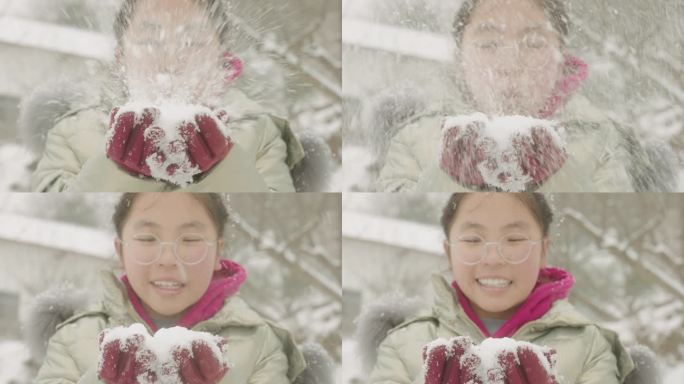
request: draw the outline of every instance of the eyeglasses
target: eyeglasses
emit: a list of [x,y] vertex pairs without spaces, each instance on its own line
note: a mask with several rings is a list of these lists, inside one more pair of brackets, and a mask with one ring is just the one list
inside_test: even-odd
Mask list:
[[128,240],[119,240],[123,246],[123,250],[137,263],[141,265],[150,265],[158,261],[161,257],[164,245],[172,246],[173,252],[179,262],[186,265],[195,265],[200,263],[205,259],[208,254],[209,248],[216,246],[217,241],[208,241],[202,234],[181,234],[175,241],[169,242],[162,242],[155,234],[137,234],[133,236]]
[[537,69],[542,68],[550,64],[557,55],[557,50],[551,46],[546,37],[537,35],[527,35],[519,41],[508,44],[499,39],[483,39],[475,41],[475,46],[480,59],[490,63],[496,63],[500,61],[504,58],[513,57],[524,66],[533,69]]
[[453,241],[448,242],[456,259],[467,265],[475,265],[480,263],[486,256],[488,246],[495,245],[499,256],[507,263],[512,264],[520,264],[527,260],[533,247],[544,240],[532,240],[525,235],[514,233],[502,236],[500,241],[488,242],[478,235],[464,235],[460,236]]

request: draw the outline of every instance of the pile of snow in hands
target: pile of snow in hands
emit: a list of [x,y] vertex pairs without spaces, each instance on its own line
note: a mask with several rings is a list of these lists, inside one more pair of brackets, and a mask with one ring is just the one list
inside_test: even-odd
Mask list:
[[[222,134],[226,137],[230,137],[230,129],[227,124],[227,116],[220,116],[218,111],[209,108],[201,105],[185,104],[181,102],[172,100],[159,100],[153,103],[136,101],[127,103],[120,108],[114,117],[113,121],[117,121],[122,114],[133,113],[136,117],[135,126],[141,124],[145,112],[152,112],[154,120],[151,126],[145,130],[144,136],[145,140],[151,140],[163,157],[151,154],[145,160],[153,178],[160,180],[167,181],[182,187],[193,182],[193,177],[202,172],[199,168],[190,161],[187,151],[187,144],[181,135],[181,130],[189,125],[199,134],[199,128],[196,122],[197,118],[204,115],[208,116],[214,120]],[[116,133],[114,129],[110,129],[106,136],[107,147]],[[169,172],[170,168],[174,172]]]
[[[508,192],[517,192],[526,190],[529,183],[533,181],[522,169],[519,159],[521,155],[515,145],[516,140],[533,142],[533,132],[542,132],[550,137],[552,145],[564,152],[566,145],[564,128],[555,121],[517,115],[489,117],[483,113],[478,112],[469,115],[455,116],[449,116],[444,119],[442,126],[442,147],[450,130],[457,127],[461,129],[460,136],[469,134],[465,128],[474,128],[477,135],[474,142],[475,148],[471,148],[473,155],[477,151],[483,151],[484,156],[489,160],[478,164],[478,170],[487,184]],[[501,175],[507,175],[503,179]],[[490,166],[496,164],[494,168]]]
[[[225,353],[223,339],[210,333],[193,331],[183,327],[162,328],[153,335],[150,335],[142,324],[137,323],[127,327],[117,327],[106,330],[100,345],[100,349],[111,342],[119,342],[120,351],[125,352],[128,347],[126,341],[137,335],[144,335],[141,345],[137,345],[139,355],[152,352],[151,367],[156,375],[156,382],[149,383],[146,377],[138,377],[138,383],[143,384],[177,384],[179,380],[179,367],[173,357],[174,352],[184,348],[192,351],[192,343],[201,342],[207,345],[215,358],[220,362],[223,367],[230,367],[224,356]],[[98,367],[102,367],[102,353],[98,362]]]
[[[475,361],[479,361],[479,366],[475,367],[476,376],[480,379],[483,384],[506,384],[504,374],[504,368],[501,364],[500,359],[502,355],[510,353],[515,356],[519,347],[527,347],[536,355],[547,374],[551,377],[558,377],[555,368],[555,354],[551,354],[551,348],[509,338],[487,338],[478,345],[472,344],[469,337],[460,336],[448,340],[444,338],[439,338],[429,343],[426,347],[426,356],[431,356],[431,351],[436,348],[441,347],[446,348],[447,356],[453,356],[454,350],[454,346],[459,344],[465,344],[469,346],[461,357],[460,362],[461,366],[467,364],[471,364]],[[424,371],[427,371],[430,362],[427,358],[424,364]],[[554,356],[550,362],[548,356]]]

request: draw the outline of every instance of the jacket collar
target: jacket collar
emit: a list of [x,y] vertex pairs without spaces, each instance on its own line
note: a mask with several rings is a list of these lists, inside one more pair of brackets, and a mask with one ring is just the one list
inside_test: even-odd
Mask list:
[[[434,293],[434,300],[432,314],[440,323],[457,334],[467,334],[473,336],[477,335],[481,339],[488,337],[466,313],[463,307],[459,304],[454,291],[449,282],[441,274],[433,274],[431,280]],[[543,333],[550,329],[563,326],[578,327],[594,324],[577,311],[567,300],[562,299],[554,302],[546,313],[537,319],[529,321],[517,329],[512,335],[516,338],[530,338],[537,334]]]

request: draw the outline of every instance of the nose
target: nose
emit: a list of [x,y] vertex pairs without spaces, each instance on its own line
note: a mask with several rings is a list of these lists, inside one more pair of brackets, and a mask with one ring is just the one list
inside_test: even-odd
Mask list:
[[174,248],[174,243],[161,243],[160,246],[161,247],[160,251],[161,253],[159,261],[159,265],[177,265],[177,259],[175,255]]
[[484,257],[482,263],[488,265],[499,265],[505,263],[503,259],[499,253],[498,247],[498,243],[485,243]]

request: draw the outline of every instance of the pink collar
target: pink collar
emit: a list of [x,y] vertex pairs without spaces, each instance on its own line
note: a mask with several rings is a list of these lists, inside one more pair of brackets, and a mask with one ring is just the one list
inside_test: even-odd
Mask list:
[[541,118],[550,118],[556,113],[559,108],[565,104],[570,95],[571,95],[580,88],[588,76],[588,65],[581,59],[575,56],[565,54],[563,66],[564,76],[558,81],[554,90],[551,96],[547,101],[545,107],[541,110],[539,114]]
[[[220,260],[221,269],[215,272],[207,290],[201,298],[186,311],[179,321],[177,325],[182,327],[189,328],[200,322],[210,318],[218,312],[223,306],[225,300],[237,292],[247,276],[245,269],[237,263],[229,260]],[[145,310],[140,299],[131,286],[126,275],[122,275],[121,280],[126,288],[130,302],[138,314],[149,326],[155,333],[157,328],[150,316]]]
[[502,338],[503,337],[510,337],[525,324],[532,321],[540,318],[547,313],[555,301],[566,298],[575,281],[572,274],[560,268],[552,267],[548,267],[540,270],[539,276],[535,287],[527,298],[513,315],[492,335],[488,331],[480,319],[475,313],[471,306],[468,298],[462,292],[455,281],[452,282],[452,286],[455,291],[461,306],[467,315],[478,327],[486,337]]

